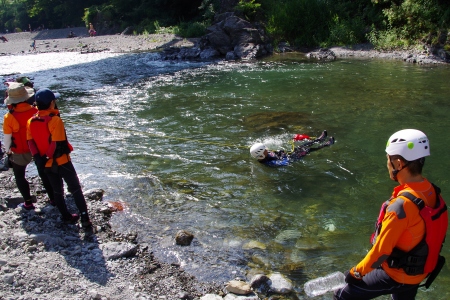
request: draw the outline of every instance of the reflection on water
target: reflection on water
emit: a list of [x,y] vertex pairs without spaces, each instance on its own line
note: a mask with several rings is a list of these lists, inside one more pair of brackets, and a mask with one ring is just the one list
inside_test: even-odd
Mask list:
[[[427,161],[425,176],[442,188],[445,198],[449,179],[444,163],[449,160],[449,141],[446,137],[450,68],[440,66],[419,66],[398,62],[370,60],[343,60],[322,64],[306,62],[303,57],[283,56],[256,63],[177,63],[156,61],[154,54],[145,54],[84,56],[71,53],[25,56],[12,63],[0,56],[4,74],[20,72],[33,77],[37,87],[50,87],[62,93],[59,103],[71,142],[75,148],[73,159],[85,189],[97,187],[107,190],[106,200],[127,202],[129,209],[113,218],[112,224],[121,230],[138,232],[141,241],[149,243],[157,256],[169,262],[178,262],[188,271],[205,280],[225,281],[238,276],[249,276],[258,272],[278,271],[288,276],[300,287],[307,280],[339,270],[344,271],[361,260],[369,247],[369,238],[381,203],[388,198],[395,183],[389,180],[385,166],[384,146],[391,133],[403,128],[419,128],[427,133],[431,141],[432,155]],[[324,128],[337,139],[335,145],[316,152],[288,167],[275,169],[263,166],[250,157],[248,147],[255,142],[263,142],[273,149],[290,149],[289,141],[295,132],[317,137]],[[446,299],[450,297],[448,267],[444,269],[431,290],[419,292],[417,299]],[[191,247],[173,246],[173,238],[179,229],[191,231],[196,237]],[[442,252],[450,258],[447,244]]]

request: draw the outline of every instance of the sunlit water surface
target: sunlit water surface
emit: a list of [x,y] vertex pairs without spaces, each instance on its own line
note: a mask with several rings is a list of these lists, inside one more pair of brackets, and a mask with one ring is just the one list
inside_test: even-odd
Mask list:
[[[158,61],[156,54],[90,54],[61,53],[6,57],[0,57],[1,75],[20,73],[32,77],[37,88],[48,87],[61,93],[58,104],[66,124],[69,139],[74,146],[73,159],[84,189],[101,188],[106,191],[105,201],[124,201],[128,206],[126,212],[115,216],[112,222],[117,230],[138,232],[141,242],[149,243],[156,256],[165,261],[179,263],[189,272],[202,280],[223,282],[239,276],[247,278],[256,273],[281,272],[290,278],[298,288],[298,298],[305,298],[300,286],[307,280],[339,270],[344,271],[361,260],[369,248],[369,237],[382,202],[388,198],[395,183],[388,179],[384,150],[387,138],[395,131],[405,128],[417,128],[426,132],[431,141],[431,156],[425,165],[425,176],[442,188],[444,197],[450,194],[448,163],[450,158],[449,123],[450,68],[446,66],[421,66],[392,61],[372,60],[340,60],[330,63],[307,62],[302,55],[279,56],[256,63],[195,63]],[[336,145],[313,153],[304,159],[284,168],[269,168],[250,158],[248,147],[256,142],[265,142],[271,149],[290,148],[289,140],[296,132],[316,136],[324,129],[337,140]],[[417,299],[450,299],[450,272],[447,264],[431,289],[419,291]],[[196,236],[191,247],[174,246],[174,236],[180,228],[191,232]],[[443,253],[450,260],[450,245],[444,245]]]

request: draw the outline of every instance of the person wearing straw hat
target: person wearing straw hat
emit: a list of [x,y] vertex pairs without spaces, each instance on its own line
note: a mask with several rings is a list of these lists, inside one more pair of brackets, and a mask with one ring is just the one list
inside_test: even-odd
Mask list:
[[[26,136],[27,122],[38,110],[26,102],[29,98],[34,96],[34,90],[25,87],[22,83],[14,82],[8,82],[8,96],[5,101],[9,111],[4,117],[3,127],[4,139],[4,147],[11,163],[16,183],[20,193],[24,199],[24,203],[20,206],[27,210],[35,209],[30,191],[30,187],[25,175],[27,165],[31,162],[32,158],[27,142]],[[47,177],[44,173],[42,168],[36,164],[39,175],[51,201],[53,200],[53,190]]]

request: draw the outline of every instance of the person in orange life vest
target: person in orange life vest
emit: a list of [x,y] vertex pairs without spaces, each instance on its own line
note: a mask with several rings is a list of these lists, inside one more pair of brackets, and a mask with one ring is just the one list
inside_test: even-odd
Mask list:
[[[45,172],[53,188],[54,193],[55,203],[61,213],[63,220],[67,223],[76,224],[81,217],[81,225],[86,228],[91,226],[86,203],[77,174],[71,161],[70,153],[73,149],[67,139],[65,128],[56,105],[56,96],[51,90],[44,88],[38,90],[35,97],[38,113],[28,121],[27,130],[27,137],[28,143],[31,153],[36,161],[41,161],[45,166]],[[72,194],[80,215],[69,213],[64,197],[64,190],[63,179],[67,186],[68,190]]]
[[[30,210],[35,208],[31,197],[29,184],[25,176],[26,169],[27,165],[31,162],[32,158],[27,142],[26,136],[27,122],[33,115],[37,113],[37,109],[26,102],[29,98],[34,96],[34,90],[26,88],[22,83],[12,82],[8,82],[8,96],[4,101],[10,111],[4,117],[3,127],[4,139],[4,144],[5,150],[11,162],[16,183],[19,190],[25,202],[21,206],[26,209]],[[42,168],[36,164],[39,175],[51,201],[53,200],[53,191],[50,183]]]
[[391,198],[383,204],[376,226],[376,230],[371,239],[372,247],[363,260],[346,272],[345,280],[348,284],[334,293],[334,299],[370,299],[387,294],[391,294],[392,299],[415,299],[419,284],[436,268],[448,226],[448,217],[447,208],[438,188],[422,176],[422,170],[426,156],[430,155],[429,140],[423,132],[413,129],[405,129],[395,133],[389,138],[386,149],[387,155],[387,168],[391,179],[401,184],[394,188]]

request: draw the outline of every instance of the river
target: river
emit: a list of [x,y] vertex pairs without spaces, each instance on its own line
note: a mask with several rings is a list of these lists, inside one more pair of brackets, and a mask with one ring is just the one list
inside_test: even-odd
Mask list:
[[[190,273],[202,280],[223,282],[238,277],[248,277],[259,272],[279,272],[292,279],[301,299],[305,297],[300,288],[307,280],[339,270],[344,271],[359,262],[370,247],[369,240],[381,203],[389,197],[395,182],[389,180],[384,149],[388,137],[395,131],[406,128],[416,128],[425,132],[430,139],[432,155],[426,161],[424,176],[442,188],[444,198],[450,198],[448,166],[450,141],[446,135],[449,125],[450,68],[446,66],[423,66],[394,61],[371,59],[342,59],[329,63],[310,62],[299,54],[280,55],[254,63],[211,63],[158,61],[156,54],[110,54],[49,53],[33,55],[0,57],[3,74],[19,73],[32,77],[37,88],[48,87],[61,93],[58,105],[67,128],[68,137],[75,149],[72,157],[84,189],[101,188],[106,191],[105,201],[123,201],[128,209],[113,218],[112,224],[117,230],[137,232],[141,242],[148,243],[159,260],[180,264]],[[290,139],[297,133],[318,136],[324,129],[337,140],[334,145],[313,153],[287,167],[270,168],[258,163],[250,155],[248,149],[254,142],[263,142],[271,149],[291,149]],[[429,290],[421,289],[416,299],[450,299],[450,274],[448,263]],[[172,241],[177,231],[183,229],[191,232],[196,236],[190,247],[175,246]],[[450,260],[450,245],[444,245],[443,254]]]

